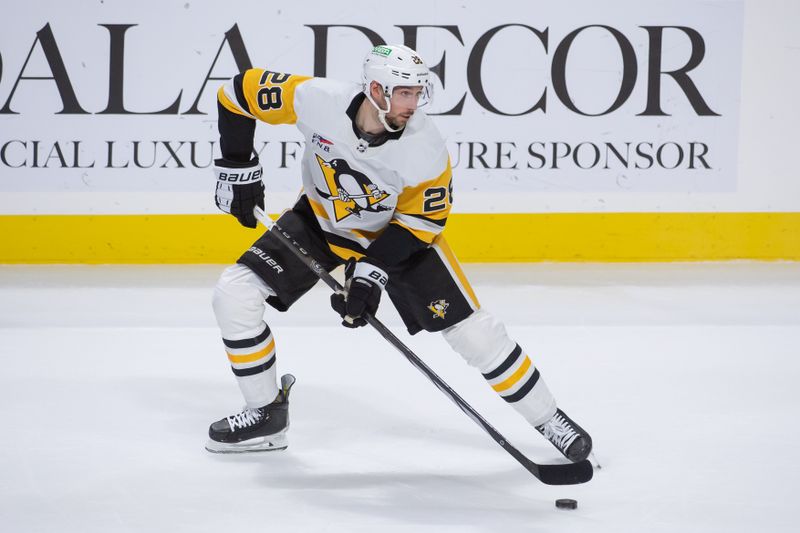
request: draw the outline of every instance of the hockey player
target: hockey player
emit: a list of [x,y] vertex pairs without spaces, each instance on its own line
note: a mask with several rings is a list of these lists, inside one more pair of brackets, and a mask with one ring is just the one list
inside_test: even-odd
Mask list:
[[[215,161],[217,206],[247,227],[256,228],[253,206],[264,206],[262,167],[252,151],[256,119],[271,124],[296,124],[307,141],[301,165],[303,191],[295,206],[281,216],[278,223],[328,271],[345,263],[345,291],[331,296],[332,307],[342,318],[344,327],[365,326],[364,314],[374,314],[385,291],[412,335],[422,330],[442,333],[447,342],[472,366],[478,369],[491,387],[569,459],[576,462],[587,458],[593,444],[589,435],[562,411],[524,349],[509,337],[503,324],[480,306],[470,284],[442,234],[453,200],[452,170],[445,142],[430,118],[418,109],[432,100],[430,71],[416,52],[402,45],[373,47],[363,62],[363,84],[357,84],[251,69],[225,83],[218,91],[219,128],[222,158]],[[287,446],[289,393],[295,378],[286,374],[277,385],[275,340],[264,318],[266,303],[284,312],[319,280],[276,236],[267,231],[232,265],[223,272],[215,289],[213,304],[226,351],[246,404],[242,411],[211,424],[207,449],[216,453],[282,449]]]

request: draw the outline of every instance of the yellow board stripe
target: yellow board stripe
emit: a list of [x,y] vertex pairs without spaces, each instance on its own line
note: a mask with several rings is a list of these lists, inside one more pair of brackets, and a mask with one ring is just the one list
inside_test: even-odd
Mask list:
[[501,383],[491,386],[495,391],[499,393],[504,391],[514,386],[518,382],[531,366],[531,361],[527,355],[518,369],[514,373]]
[[[538,261],[599,262],[693,261],[750,259],[759,260],[800,260],[800,212],[774,213],[568,213],[546,214],[451,214],[444,233],[462,262],[533,262]],[[264,228],[250,229],[242,227],[231,215],[0,215],[0,263],[140,264],[233,263],[263,232]]]
[[259,351],[251,354],[231,354],[230,352],[226,352],[231,363],[248,363],[256,361],[262,358],[266,355],[274,350],[275,346],[274,338],[266,347]]
[[445,255],[453,270],[456,274],[461,284],[467,292],[476,309],[480,308],[480,304],[459,263],[452,250],[444,237],[441,234],[440,237],[436,240],[435,245],[439,247]]
[[800,212],[760,213],[582,213],[451,215],[445,234],[463,262],[525,262],[548,261],[581,262],[623,262],[692,261],[748,259],[767,260],[800,260]]

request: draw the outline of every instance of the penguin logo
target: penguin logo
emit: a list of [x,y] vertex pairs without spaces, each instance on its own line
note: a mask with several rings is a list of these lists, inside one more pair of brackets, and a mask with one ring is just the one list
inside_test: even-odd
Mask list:
[[381,212],[393,209],[381,204],[390,195],[369,180],[365,174],[351,168],[346,160],[338,158],[326,161],[316,154],[317,161],[322,171],[328,190],[324,191],[317,187],[316,191],[322,199],[328,200],[333,203],[335,218],[337,222],[352,215],[360,219],[363,212]]
[[438,318],[445,319],[446,312],[450,304],[445,300],[441,299],[432,302],[429,304],[428,309],[433,312],[433,318]]

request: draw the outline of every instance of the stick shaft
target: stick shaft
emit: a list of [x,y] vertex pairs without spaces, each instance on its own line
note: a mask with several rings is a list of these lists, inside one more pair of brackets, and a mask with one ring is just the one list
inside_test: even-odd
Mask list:
[[[419,370],[443,393],[490,436],[500,446],[530,472],[544,483],[557,485],[583,483],[592,478],[592,468],[588,460],[573,464],[555,465],[540,465],[530,460],[511,444],[489,423],[441,378],[374,316],[366,315],[366,321],[385,339],[406,357],[409,362]],[[344,290],[342,285],[334,278],[298,243],[276,223],[271,220],[260,208],[255,207],[256,218],[269,229],[307,266],[325,283],[334,291]]]

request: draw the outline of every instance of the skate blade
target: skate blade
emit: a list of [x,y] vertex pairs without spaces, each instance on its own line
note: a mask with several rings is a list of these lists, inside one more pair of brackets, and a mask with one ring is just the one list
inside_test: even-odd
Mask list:
[[593,450],[589,455],[588,459],[592,464],[594,468],[599,470],[603,468],[597,459],[597,458]]
[[222,443],[209,439],[204,448],[211,453],[232,454],[237,453],[258,452],[279,451],[288,448],[288,441],[285,434],[278,434],[265,437],[260,437],[236,443]]

